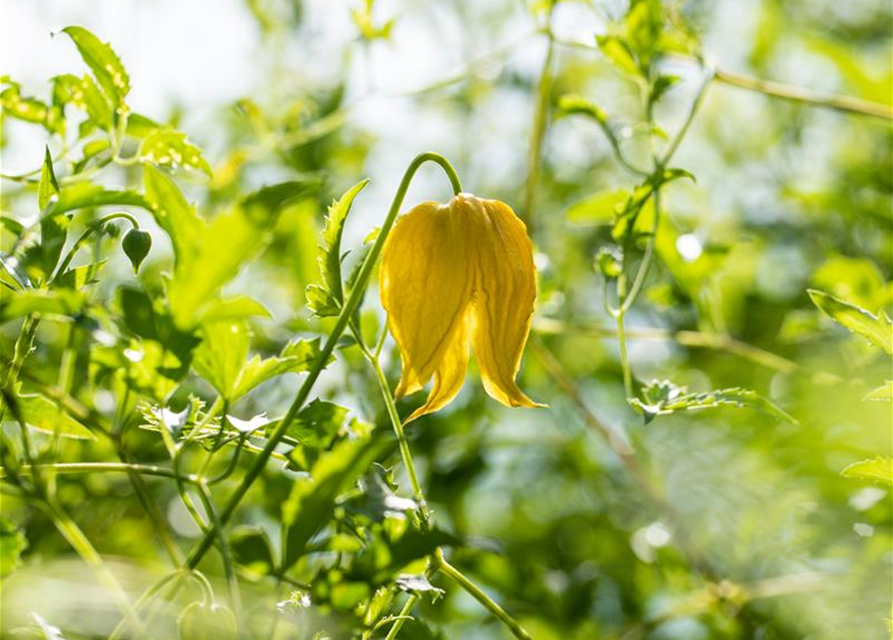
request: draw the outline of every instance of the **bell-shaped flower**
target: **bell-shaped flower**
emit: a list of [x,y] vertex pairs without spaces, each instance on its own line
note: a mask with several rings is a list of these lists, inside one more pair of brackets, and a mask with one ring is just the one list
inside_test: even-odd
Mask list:
[[424,202],[400,217],[384,245],[380,281],[381,301],[388,314],[388,325],[402,355],[402,376],[395,394],[399,398],[420,390],[434,377],[428,400],[408,417],[407,422],[442,408],[456,396],[464,383],[469,357],[469,343],[473,348],[484,388],[491,397],[508,406],[540,407],[522,392],[515,381],[533,315],[536,292],[536,274],[531,243],[524,224],[507,204],[460,192],[446,204]]

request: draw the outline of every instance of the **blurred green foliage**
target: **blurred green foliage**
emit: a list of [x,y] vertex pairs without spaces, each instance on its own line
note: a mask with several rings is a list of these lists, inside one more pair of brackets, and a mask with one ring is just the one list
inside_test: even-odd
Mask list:
[[[470,384],[451,406],[406,428],[428,505],[412,489],[370,357],[386,320],[362,271],[403,169],[427,134],[398,126],[401,144],[356,116],[380,99],[368,74],[301,75],[284,62],[292,45],[316,33],[312,4],[294,0],[246,0],[245,29],[256,29],[272,63],[258,70],[257,92],[219,108],[206,137],[189,132],[189,110],[142,114],[131,109],[131,89],[141,83],[114,48],[129,35],[66,27],[72,62],[42,88],[2,76],[2,153],[14,154],[37,129],[45,140],[42,164],[23,174],[3,173],[0,226],[0,344],[2,500],[0,523],[0,634],[5,638],[394,638],[506,638],[512,632],[436,559],[444,555],[536,640],[611,638],[691,639],[889,638],[893,574],[891,351],[893,347],[893,178],[891,8],[888,2],[763,1],[753,3],[643,0],[463,3],[448,6],[364,1],[324,8],[353,27],[341,46],[345,60],[406,51],[399,43],[460,49],[464,67],[392,99],[433,126],[469,192],[508,201],[525,219],[537,252],[539,302],[521,374],[524,388],[550,408],[527,411],[502,408]],[[389,339],[382,347],[383,373],[393,386],[401,365]],[[448,183],[439,176],[411,197],[444,198]],[[421,401],[414,395],[397,406],[403,417]],[[443,39],[457,23],[464,41]],[[521,119],[508,141],[495,135]]]

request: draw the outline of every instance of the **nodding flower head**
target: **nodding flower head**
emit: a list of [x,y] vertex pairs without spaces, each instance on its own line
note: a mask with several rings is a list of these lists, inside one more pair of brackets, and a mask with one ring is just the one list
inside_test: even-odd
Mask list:
[[442,408],[456,396],[464,383],[469,357],[469,344],[473,347],[484,388],[491,397],[508,406],[540,407],[522,392],[515,381],[533,315],[536,292],[536,274],[531,243],[524,224],[507,204],[460,192],[446,204],[424,202],[399,218],[384,247],[380,281],[381,301],[388,314],[388,325],[402,355],[402,377],[395,393],[398,398],[422,389],[433,376],[434,382],[426,402],[409,416],[407,422]]

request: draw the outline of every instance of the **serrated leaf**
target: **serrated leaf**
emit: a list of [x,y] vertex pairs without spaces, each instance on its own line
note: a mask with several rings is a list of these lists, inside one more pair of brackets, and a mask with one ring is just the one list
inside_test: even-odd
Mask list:
[[317,315],[322,316],[337,315],[343,302],[343,280],[341,268],[342,261],[341,242],[345,222],[353,202],[356,197],[369,181],[363,180],[352,187],[328,208],[323,235],[323,243],[319,248],[319,260],[322,282],[309,286],[307,291],[308,307]]
[[95,283],[97,276],[107,262],[107,260],[101,260],[101,261],[78,267],[69,269],[54,279],[52,288],[71,289],[77,290],[89,284]]
[[27,122],[43,126],[48,132],[60,134],[64,132],[65,123],[61,108],[49,105],[35,98],[22,96],[20,85],[4,76],[1,83],[6,86],[0,92],[0,109],[4,116],[9,116]]
[[834,297],[827,293],[809,288],[808,293],[814,304],[834,321],[851,331],[865,338],[874,345],[881,348],[889,354],[893,354],[893,325],[888,318],[875,315],[857,306]]
[[333,403],[315,399],[302,409],[285,433],[299,442],[302,446],[314,449],[324,449],[330,446],[346,422],[349,410],[345,407]]
[[308,307],[313,314],[319,317],[331,317],[339,315],[341,307],[339,303],[329,291],[320,285],[316,284],[307,285],[305,292]]
[[78,49],[83,59],[88,66],[116,109],[122,109],[126,106],[124,100],[130,90],[130,82],[129,77],[120,59],[108,43],[104,43],[89,31],[79,26],[70,26],[62,30],[70,37]]
[[41,212],[45,210],[54,196],[58,196],[60,190],[53,167],[52,158],[48,147],[45,147],[45,155],[38,188],[38,207]]
[[185,133],[169,128],[159,128],[145,135],[140,147],[139,155],[141,160],[150,162],[169,167],[173,170],[182,167],[196,169],[205,173],[208,177],[212,177],[213,173],[210,166],[203,156],[200,148],[187,140]]
[[660,381],[654,380],[642,390],[644,401],[634,397],[629,400],[630,404],[642,412],[646,425],[659,415],[667,415],[681,411],[700,410],[725,406],[747,407],[759,410],[782,420],[796,424],[798,421],[773,403],[751,390],[740,388],[731,388],[690,394],[685,386],[678,386],[667,380]]
[[846,467],[841,473],[845,477],[874,481],[889,485],[893,485],[893,458],[878,456],[872,459],[869,459],[854,463]]
[[[320,339],[309,340],[297,340],[286,345],[278,356],[262,359],[258,356],[254,357],[245,364],[233,392],[233,399],[238,399],[264,382],[283,374],[290,373],[299,373],[309,371],[317,364],[321,356]],[[331,362],[335,359],[331,356],[326,364]]]
[[71,74],[64,74],[53,78],[54,94],[54,103],[59,105],[59,109],[69,102],[88,114],[89,120],[81,124],[80,138],[84,137],[91,131],[93,126],[97,126],[105,131],[111,131],[114,123],[114,117],[111,103],[92,77],[88,75],[78,77]]
[[6,396],[7,401],[14,402],[17,406],[17,410],[11,410],[4,420],[9,421],[15,414],[20,414],[25,424],[34,429],[43,432],[52,434],[57,433],[63,437],[78,439],[95,439],[94,435],[82,424],[69,415],[50,400],[40,395],[19,395],[14,397]]
[[368,439],[343,440],[331,450],[321,455],[310,472],[310,477],[296,481],[289,497],[283,505],[282,523],[286,526],[286,545],[282,570],[288,570],[305,552],[307,544],[316,532],[328,521],[338,495],[352,486],[368,467],[389,445],[384,439],[372,437]]

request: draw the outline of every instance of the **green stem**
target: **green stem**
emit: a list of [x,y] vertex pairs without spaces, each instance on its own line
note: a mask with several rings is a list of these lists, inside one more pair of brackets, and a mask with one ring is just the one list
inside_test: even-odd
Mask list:
[[[430,519],[424,495],[418,479],[408,442],[398,415],[394,398],[378,360],[363,343],[361,336],[358,331],[356,337],[361,349],[374,368],[383,400],[386,405],[388,415],[398,440],[402,458],[410,479],[414,497],[419,506],[420,523],[423,529],[430,529]],[[441,548],[436,548],[428,573],[429,577],[440,570],[453,579],[510,629],[516,637],[522,640],[530,640],[530,635],[495,602],[481,590],[468,578],[444,559]],[[400,617],[388,635],[388,638],[395,638],[405,616],[414,603],[408,600]]]
[[717,68],[714,72],[715,79],[722,83],[762,93],[771,96],[787,100],[836,110],[844,112],[856,113],[888,120],[893,120],[893,110],[890,106],[841,95],[827,94],[796,86],[765,80],[723,70]]
[[394,621],[393,625],[386,636],[385,640],[395,640],[405,621],[410,618],[410,613],[413,607],[419,598],[414,594],[410,595],[399,614]]
[[551,95],[553,58],[555,46],[549,25],[555,4],[550,4],[547,16],[547,26],[545,33],[548,38],[547,49],[538,83],[536,107],[534,113],[528,160],[528,174],[525,186],[524,219],[529,229],[533,228],[537,189],[542,165],[542,148],[547,128],[549,107]]
[[[35,465],[35,470],[50,470],[57,474],[74,474],[104,472],[120,472],[127,473],[131,472],[144,475],[164,477],[176,479],[178,475],[170,469],[153,465],[109,462],[83,462],[81,463],[67,463],[39,464]],[[199,480],[193,475],[178,476],[181,481],[194,483]],[[5,470],[0,466],[0,479],[5,477]],[[29,469],[23,467],[20,472],[24,474],[29,473]]]
[[115,219],[123,218],[129,221],[134,229],[140,229],[139,223],[135,217],[128,213],[122,211],[107,215],[95,222],[90,224],[84,232],[73,245],[62,262],[57,268],[54,275],[49,280],[50,285],[57,278],[64,273],[67,268],[82,244],[87,240],[98,230],[105,224]]
[[492,599],[460,571],[446,561],[438,549],[437,556],[439,570],[452,579],[471,595],[493,615],[509,628],[513,635],[520,640],[533,640],[523,627],[503,610],[501,606]]
[[414,498],[418,505],[418,511],[422,526],[426,529],[430,527],[430,517],[423,491],[419,482],[408,441],[401,421],[398,414],[394,398],[391,392],[385,375],[377,358],[372,357],[367,350],[367,355],[374,369],[381,393],[386,406],[388,415],[397,438],[402,459],[408,474]]
[[[426,162],[435,162],[445,170],[455,194],[461,193],[461,184],[454,169],[444,157],[428,151],[415,157],[405,172],[377,238],[363,263],[355,284],[313,368],[309,373],[288,410],[271,435],[263,449],[257,456],[243,479],[221,511],[219,518],[220,526],[226,525],[250,487],[263,471],[269,459],[307,399],[323,368],[328,361],[364,295],[373,271],[388,235],[395,222],[412,179],[420,166]],[[186,568],[194,569],[211,546],[217,534],[217,525],[212,525],[192,551],[186,561]]]

